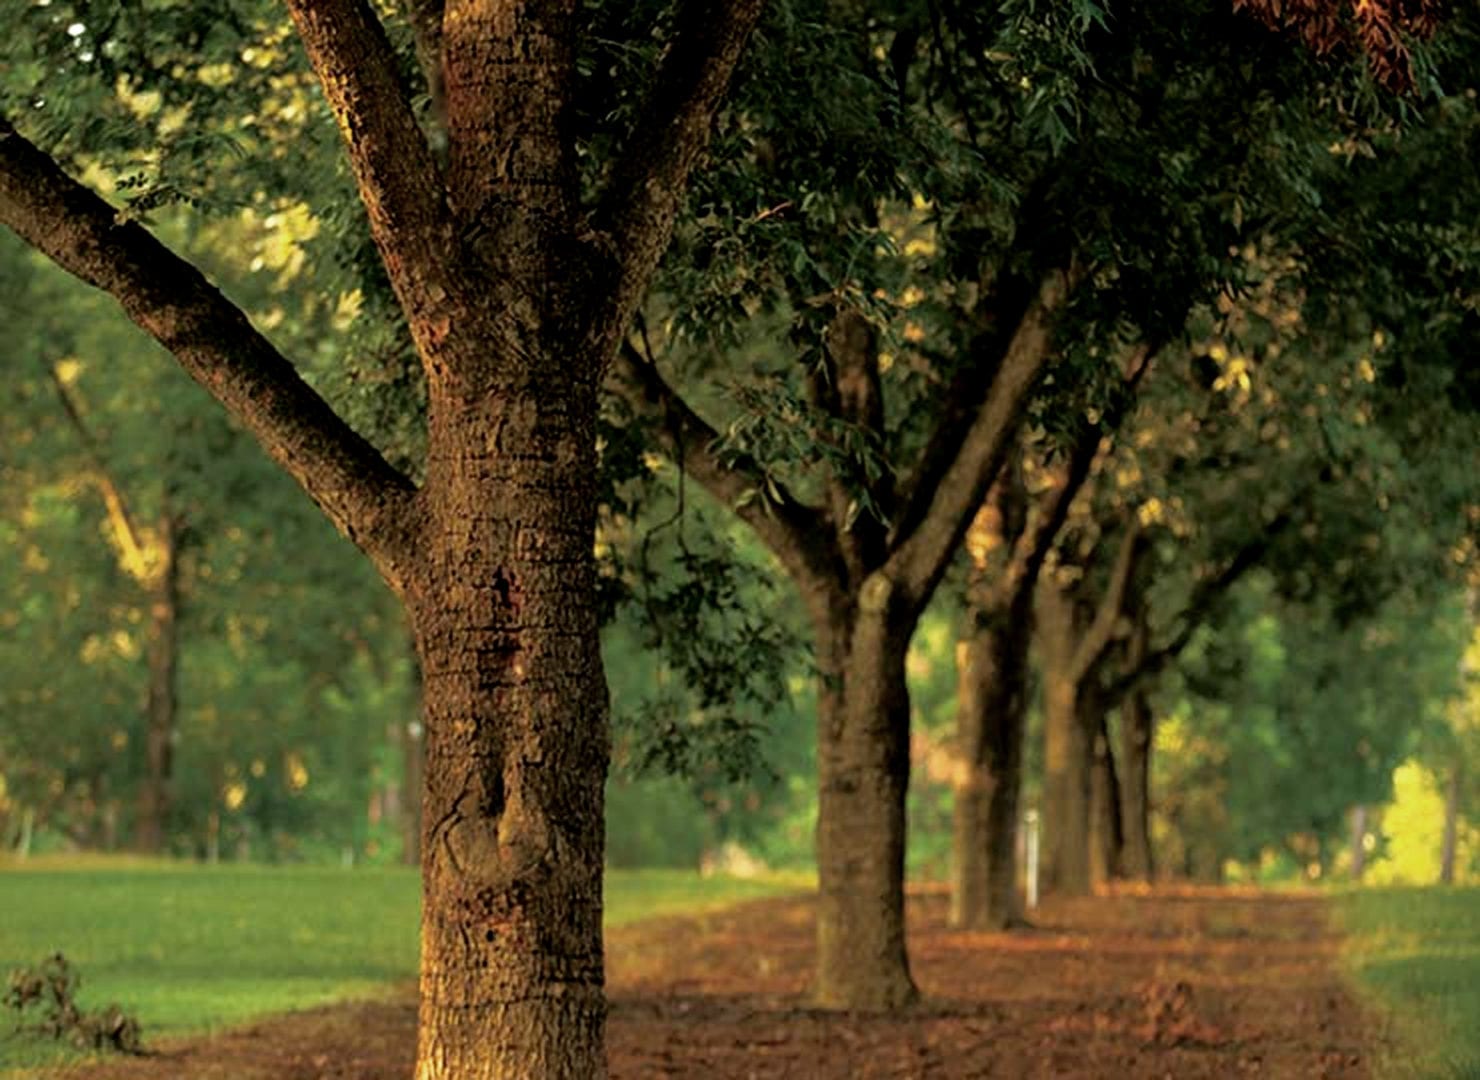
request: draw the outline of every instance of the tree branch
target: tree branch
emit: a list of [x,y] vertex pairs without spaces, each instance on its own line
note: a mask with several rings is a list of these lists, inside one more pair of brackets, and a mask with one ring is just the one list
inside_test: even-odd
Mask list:
[[122,551],[122,559],[126,572],[137,580],[142,580],[148,573],[150,561],[145,540],[136,523],[135,517],[121,488],[116,482],[93,433],[84,420],[78,405],[54,364],[44,364],[45,368],[67,418],[97,475],[109,519]]
[[915,531],[926,515],[932,499],[948,469],[957,457],[988,397],[1011,339],[1010,335],[1031,309],[1036,296],[1030,284],[1010,280],[995,301],[991,326],[975,336],[967,362],[956,372],[942,398],[945,407],[917,460],[912,473],[899,487],[898,510],[892,517],[891,544]]
[[1295,499],[1292,504],[1267,525],[1263,533],[1244,544],[1214,576],[1203,580],[1194,590],[1186,606],[1172,621],[1179,628],[1163,645],[1146,650],[1139,665],[1133,670],[1129,669],[1110,686],[1111,700],[1117,700],[1139,683],[1162,673],[1177,659],[1212,612],[1216,604],[1243,575],[1260,564],[1270,551],[1276,538],[1293,524],[1293,506]]
[[[821,364],[808,375],[809,391],[813,404],[834,421],[862,432],[868,446],[876,453],[885,440],[883,395],[879,379],[877,334],[861,313],[848,307],[837,312],[826,331]],[[837,533],[837,545],[847,565],[850,579],[858,583],[887,559],[885,516],[892,512],[892,473],[885,467],[871,480],[864,465],[848,452],[848,445],[827,435],[838,455],[830,464],[826,485],[829,511]],[[874,505],[872,512],[855,501],[860,490]]]
[[289,363],[199,271],[170,251],[137,223],[123,223],[112,206],[64,174],[52,160],[21,136],[6,118],[0,117],[0,221],[67,271],[113,296],[132,320],[158,341],[257,438],[267,452],[305,488],[340,530],[365,549],[392,587],[403,586],[416,487],[336,415]]
[[637,417],[650,423],[653,435],[666,454],[683,470],[746,522],[802,585],[833,579],[836,572],[832,559],[819,540],[828,534],[822,512],[799,502],[781,488],[779,500],[767,491],[775,486],[757,463],[745,457],[722,464],[712,450],[719,434],[682,399],[653,364],[625,341],[614,361],[607,384]]
[[903,602],[920,605],[927,601],[970,522],[972,512],[981,502],[1007,456],[1031,392],[1046,367],[1051,353],[1051,321],[1064,302],[1068,288],[1067,275],[1055,271],[1045,280],[1015,329],[988,395],[971,424],[954,459],[936,483],[917,527],[905,534],[896,530],[891,537],[892,553],[883,571],[894,580],[895,593]]
[[623,332],[664,252],[690,174],[709,141],[710,126],[748,38],[761,13],[764,0],[682,0],[675,31],[639,119],[609,179],[596,218],[597,228],[607,233],[620,260],[612,307],[613,324]]
[[1151,365],[1153,347],[1143,344],[1132,349],[1124,364],[1121,391],[1099,424],[1086,428],[1071,449],[1062,477],[1030,523],[1013,545],[1011,558],[1003,577],[1003,587],[1010,592],[1033,589],[1039,572],[1068,516],[1072,503],[1088,478],[1102,442],[1119,431],[1121,424],[1132,411],[1140,384]]
[[1100,660],[1113,641],[1117,625],[1122,617],[1126,594],[1142,544],[1143,534],[1138,520],[1133,518],[1122,540],[1112,567],[1107,587],[1096,608],[1094,618],[1076,645],[1071,668],[1074,683],[1082,681]]
[[440,269],[452,240],[452,223],[443,197],[444,188],[426,139],[413,114],[391,47],[379,20],[367,0],[287,0],[290,13],[341,132],[374,239],[396,293],[420,345],[426,319],[417,316],[430,313],[450,286]]

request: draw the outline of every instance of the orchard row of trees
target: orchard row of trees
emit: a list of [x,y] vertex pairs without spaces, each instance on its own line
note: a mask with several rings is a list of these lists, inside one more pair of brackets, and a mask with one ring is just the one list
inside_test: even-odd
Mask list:
[[[617,618],[662,672],[618,730],[624,752],[686,772],[711,795],[761,753],[755,710],[780,710],[801,639],[816,722],[817,1002],[828,1008],[894,1008],[915,998],[902,922],[911,757],[910,645],[931,603],[951,597],[963,611],[952,758],[955,919],[996,926],[1014,918],[1012,850],[1037,681],[1048,883],[1074,894],[1100,876],[1149,873],[1154,687],[1175,667],[1187,696],[1222,702],[1179,721],[1178,736],[1217,728],[1229,753],[1350,764],[1331,797],[1341,807],[1380,798],[1393,762],[1421,736],[1441,760],[1474,734],[1464,717],[1393,719],[1392,699],[1438,701],[1427,668],[1459,665],[1430,616],[1474,574],[1477,381],[1464,359],[1478,329],[1473,14],[1425,4],[1356,4],[1350,15],[1265,4],[798,4],[421,0],[387,12],[360,1],[202,4],[160,9],[12,0],[0,96],[0,218],[23,242],[106,294],[226,409],[229,422],[172,382],[115,364],[116,343],[19,255],[6,256],[17,311],[51,317],[14,359],[17,465],[13,625],[64,617],[79,644],[6,712],[94,719],[114,752],[133,744],[136,841],[157,847],[185,777],[239,802],[273,768],[289,790],[309,788],[315,764],[294,753],[252,756],[233,723],[182,772],[172,760],[182,698],[207,730],[270,637],[278,676],[229,713],[313,727],[313,741],[366,763],[394,751],[423,770],[420,1076],[591,1076],[601,1072],[603,784],[612,745],[598,628]],[[253,438],[367,558],[348,568],[245,444]],[[400,699],[403,616],[419,669],[424,748],[407,743],[403,700],[380,700],[367,736],[357,693]],[[289,627],[253,611],[268,594],[318,613]],[[32,800],[76,791],[38,758]],[[85,597],[57,565],[90,565],[106,586]],[[116,806],[100,764],[82,798]],[[84,482],[100,495],[90,528],[74,494]],[[1166,795],[1192,816],[1195,776]],[[364,580],[367,565],[391,588],[402,614]],[[1308,831],[1327,836],[1332,808],[1317,807]]]

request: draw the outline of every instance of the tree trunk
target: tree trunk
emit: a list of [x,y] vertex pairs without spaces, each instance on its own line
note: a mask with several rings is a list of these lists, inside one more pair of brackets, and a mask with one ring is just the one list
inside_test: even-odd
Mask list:
[[1021,783],[1028,632],[1026,617],[1015,621],[1009,613],[975,613],[965,639],[958,646],[957,773],[954,784],[952,881],[950,925],[973,929],[1004,929],[1020,916],[1016,890],[1016,829]]
[[1446,786],[1443,828],[1441,846],[1440,884],[1452,885],[1455,880],[1461,781],[1461,766],[1457,761],[1451,766]]
[[907,964],[904,930],[905,807],[909,772],[909,706],[904,660],[915,619],[891,613],[886,579],[870,578],[851,612],[835,602],[817,624],[821,675],[818,736],[819,802],[816,849],[819,879],[816,1001],[822,1008],[889,1009],[914,1001],[918,995]]
[[418,1080],[594,1077],[604,1074],[602,911],[603,785],[608,755],[607,700],[594,612],[595,388],[549,358],[495,385],[479,387],[453,378],[431,381],[424,551],[426,577],[410,601],[423,680],[426,760],[421,851],[423,885]]
[[1367,824],[1367,805],[1358,803],[1352,809],[1350,817],[1351,833],[1351,860],[1350,873],[1353,881],[1360,882],[1365,872]]
[[1124,829],[1123,870],[1126,878],[1150,883],[1154,877],[1154,864],[1149,831],[1150,774],[1154,727],[1153,716],[1147,695],[1136,687],[1128,694],[1123,706],[1121,719],[1122,819]]
[[163,849],[172,801],[173,748],[177,707],[178,629],[179,605],[178,550],[179,523],[167,509],[160,516],[157,541],[151,547],[156,563],[150,568],[148,650],[149,685],[146,710],[145,771],[141,782],[135,826],[135,847],[143,853],[158,853]]
[[1081,725],[1087,731],[1095,731],[1092,738],[1091,819],[1091,877],[1093,883],[1100,884],[1123,876],[1122,857],[1124,846],[1124,829],[1121,817],[1121,793],[1105,710],[1101,704],[1102,696],[1093,685],[1082,689],[1080,699]]
[[1078,686],[1044,661],[1044,776],[1043,787],[1044,853],[1042,875],[1044,891],[1067,896],[1086,896],[1091,890],[1090,835],[1091,741],[1082,724],[1078,702]]

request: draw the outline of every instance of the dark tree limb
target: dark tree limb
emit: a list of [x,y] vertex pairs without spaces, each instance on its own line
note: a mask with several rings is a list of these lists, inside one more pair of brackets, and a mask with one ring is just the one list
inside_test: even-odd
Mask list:
[[1110,702],[1116,702],[1137,685],[1162,673],[1176,661],[1222,598],[1245,574],[1259,565],[1269,553],[1279,535],[1294,523],[1293,503],[1266,526],[1263,533],[1245,543],[1211,576],[1203,579],[1194,589],[1186,605],[1171,621],[1177,628],[1163,643],[1144,652],[1138,666],[1128,669],[1109,686]]
[[1039,572],[1067,518],[1073,502],[1087,480],[1104,439],[1115,434],[1134,407],[1135,397],[1145,375],[1150,368],[1154,349],[1142,343],[1131,350],[1124,365],[1121,393],[1100,424],[1083,431],[1071,450],[1059,480],[1028,526],[1015,540],[1007,568],[1001,577],[1001,588],[1008,593],[1033,588]]
[[914,532],[927,513],[934,493],[959,452],[990,393],[1010,339],[1011,328],[1017,327],[1031,309],[1036,295],[1030,286],[1014,287],[1016,283],[1008,283],[992,304],[991,327],[978,334],[964,363],[942,395],[943,410],[909,476],[898,487],[897,508],[891,519],[891,545]]
[[713,451],[719,434],[682,399],[653,364],[628,343],[624,343],[612,365],[609,382],[633,415],[649,424],[651,433],[671,460],[750,526],[801,585],[832,581],[837,571],[834,556],[824,538],[832,535],[824,512],[800,502],[764,472],[760,465],[746,456],[722,462]]
[[1048,365],[1051,354],[1051,322],[1064,302],[1069,286],[1066,273],[1054,272],[1042,284],[1037,295],[1022,316],[1006,348],[986,399],[971,422],[954,458],[929,492],[912,491],[910,498],[922,501],[925,507],[914,530],[902,533],[897,525],[891,537],[892,553],[884,569],[900,602],[918,604],[928,598],[1010,450],[1030,394]]
[[[860,312],[846,307],[831,320],[822,351],[822,364],[808,376],[809,391],[813,404],[832,419],[859,432],[874,449],[882,448],[885,438],[883,393],[879,377],[877,333]],[[837,529],[838,546],[847,565],[850,581],[859,582],[888,558],[886,518],[893,508],[892,474],[886,467],[870,480],[861,464],[843,454],[833,463],[827,483],[829,511]],[[855,500],[862,490],[874,504],[874,512],[866,511]]]
[[1144,539],[1139,521],[1133,518],[1126,529],[1110,572],[1108,584],[1095,609],[1093,619],[1078,640],[1070,667],[1070,677],[1077,684],[1083,681],[1101,660],[1115,639],[1116,631],[1123,616],[1126,595]]
[[0,118],[0,222],[73,275],[115,297],[129,317],[162,345],[256,437],[270,456],[295,478],[338,527],[365,550],[393,588],[403,588],[411,550],[416,489],[410,480],[387,463],[377,450],[342,421],[291,365],[199,271],[173,253],[136,222],[127,222],[103,199],[65,175],[53,160],[20,135],[6,118]]
[[665,250],[689,175],[708,144],[711,124],[747,40],[760,15],[765,0],[682,0],[673,37],[634,129],[612,171],[596,217],[597,228],[606,233],[619,260],[616,286],[611,304],[612,325],[625,328]]
[[413,114],[390,43],[368,0],[288,0],[288,7],[348,149],[348,155],[374,239],[396,293],[416,332],[420,318],[449,287],[440,270],[453,234],[443,195],[444,189],[427,141]]

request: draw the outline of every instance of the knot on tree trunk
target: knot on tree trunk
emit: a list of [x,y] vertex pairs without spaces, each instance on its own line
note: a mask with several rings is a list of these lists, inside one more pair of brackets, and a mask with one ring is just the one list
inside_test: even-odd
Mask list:
[[471,898],[476,896],[486,902],[511,891],[518,885],[550,871],[555,840],[545,815],[522,799],[517,785],[506,803],[499,797],[480,800],[472,789],[465,789],[433,832],[439,866],[459,894]]

